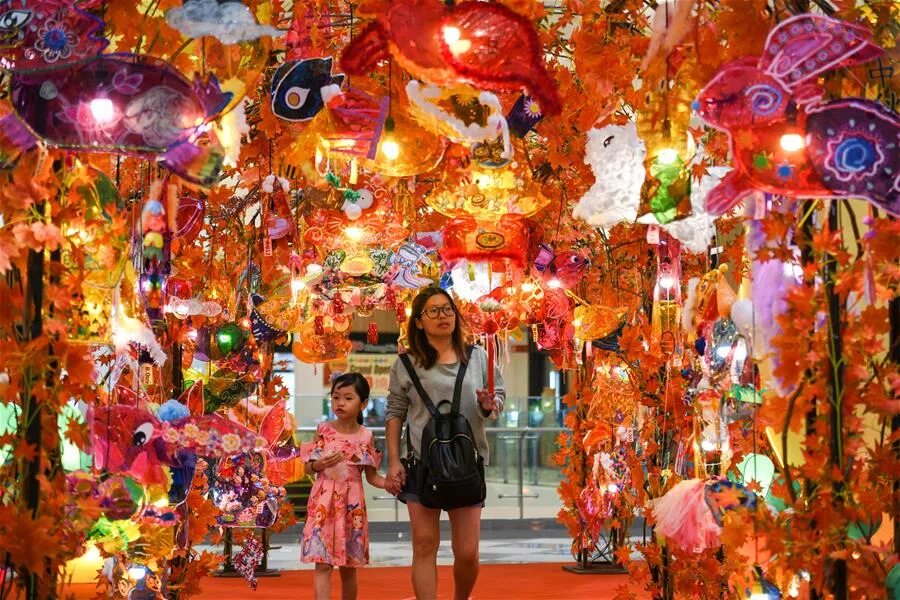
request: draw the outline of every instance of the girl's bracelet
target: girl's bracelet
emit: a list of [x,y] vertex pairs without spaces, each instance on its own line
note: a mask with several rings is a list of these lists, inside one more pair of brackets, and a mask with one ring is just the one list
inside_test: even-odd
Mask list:
[[315,473],[316,473],[320,472],[316,469],[315,464],[318,461],[314,460],[310,462],[310,466],[311,470]]

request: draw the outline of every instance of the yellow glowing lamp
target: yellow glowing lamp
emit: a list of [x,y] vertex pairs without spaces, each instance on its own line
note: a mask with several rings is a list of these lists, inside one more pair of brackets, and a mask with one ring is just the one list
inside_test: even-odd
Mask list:
[[378,146],[375,158],[371,160],[362,159],[362,167],[389,177],[409,177],[430,171],[438,165],[444,153],[444,141],[440,136],[417,125],[405,115],[397,114],[387,119]]
[[104,559],[96,545],[90,542],[86,546],[85,552],[80,556],[67,562],[65,569],[67,575],[71,577],[71,582],[76,584],[87,583],[91,583],[95,581],[98,573],[103,567]]

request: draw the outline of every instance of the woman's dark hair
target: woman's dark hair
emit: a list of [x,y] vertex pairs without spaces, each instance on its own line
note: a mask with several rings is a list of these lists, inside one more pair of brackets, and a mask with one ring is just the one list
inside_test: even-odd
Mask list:
[[[369,383],[363,375],[357,372],[349,372],[336,377],[332,383],[331,394],[333,394],[336,389],[344,387],[352,387],[359,397],[361,402],[365,402],[369,398],[370,390]],[[362,425],[363,422],[362,413],[360,412],[357,417],[357,422]]]
[[460,362],[467,362],[467,355],[465,349],[465,343],[464,320],[451,296],[443,289],[436,287],[426,287],[413,299],[411,311],[407,324],[408,347],[409,353],[418,365],[427,370],[433,367],[437,361],[437,352],[430,344],[423,329],[416,326],[416,320],[423,318],[424,307],[429,298],[437,294],[441,294],[446,297],[455,314],[455,326],[452,336],[452,345]]

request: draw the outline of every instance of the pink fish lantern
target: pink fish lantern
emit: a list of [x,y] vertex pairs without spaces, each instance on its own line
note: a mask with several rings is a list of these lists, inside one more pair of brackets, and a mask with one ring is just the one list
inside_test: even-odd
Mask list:
[[708,125],[729,133],[735,168],[707,196],[706,208],[713,215],[724,214],[756,190],[793,197],[860,197],[895,215],[900,215],[900,118],[877,102],[854,98],[824,102],[817,77],[829,70],[867,62],[884,54],[871,40],[871,33],[862,27],[819,15],[803,14],[781,22],[768,36],[763,57],[746,58],[724,66],[702,91],[694,107]]
[[580,283],[590,266],[590,262],[588,258],[574,251],[565,251],[558,254],[547,244],[541,243],[532,265],[532,272],[535,277],[543,280],[546,285],[551,288],[570,289]]
[[121,153],[147,158],[156,156],[162,165],[188,181],[205,185],[215,182],[222,167],[224,152],[209,130],[208,122],[228,105],[232,94],[222,91],[214,75],[204,82],[197,78],[191,82],[166,62],[149,56],[129,54],[100,54],[108,42],[99,36],[104,24],[94,17],[72,7],[72,2],[49,0],[41,2],[8,0],[0,5],[11,43],[3,52],[12,66],[9,91],[13,112],[0,116],[0,155],[6,164],[12,163],[17,156],[42,142],[52,146],[76,151]]
[[203,415],[203,393],[201,385],[196,384],[183,393],[180,400],[171,400],[161,406],[156,415],[139,403],[135,405],[119,404],[94,408],[90,419],[93,442],[92,452],[95,468],[113,473],[127,474],[141,483],[148,485],[165,485],[169,480],[163,468],[174,469],[188,462],[192,466],[196,456],[223,457],[265,447],[267,442],[245,427],[215,414]]

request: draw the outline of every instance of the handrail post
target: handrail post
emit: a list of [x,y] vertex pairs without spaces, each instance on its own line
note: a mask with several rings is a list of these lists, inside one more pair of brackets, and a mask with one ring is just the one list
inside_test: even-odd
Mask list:
[[524,430],[519,433],[519,444],[518,477],[518,485],[519,507],[520,520],[524,519],[524,469],[525,447],[525,439],[526,431]]

